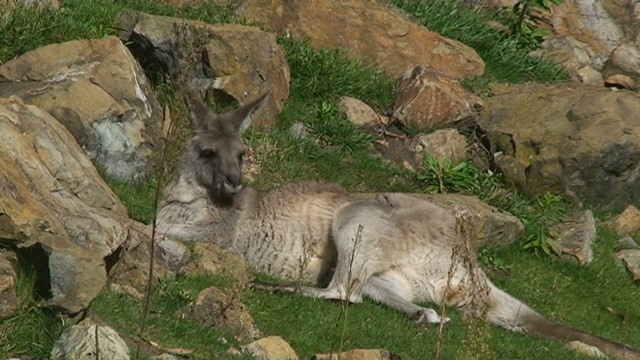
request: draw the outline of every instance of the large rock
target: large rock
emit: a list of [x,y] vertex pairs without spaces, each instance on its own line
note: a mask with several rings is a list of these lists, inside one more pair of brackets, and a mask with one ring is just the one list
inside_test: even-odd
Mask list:
[[640,200],[640,121],[640,98],[636,93],[628,91],[613,91],[574,84],[532,84],[496,87],[487,107],[479,119],[479,123],[486,133],[497,165],[507,178],[528,193],[540,193],[548,191],[566,195],[578,201],[587,201],[599,204],[609,204],[619,209]]
[[[88,294],[95,295],[104,280],[104,258],[125,244],[138,244],[148,237],[148,227],[128,219],[125,207],[101,178],[94,166],[70,133],[54,118],[34,105],[25,105],[17,96],[7,99],[0,99],[0,194],[0,238],[15,242],[19,246],[31,246],[39,243],[50,255],[48,266],[51,272],[50,282],[55,304],[73,313],[89,303],[92,298]],[[77,290],[86,285],[90,288]]]
[[129,350],[125,342],[116,331],[109,327],[95,324],[88,318],[81,322],[66,329],[55,343],[51,352],[51,360],[92,360],[97,358],[113,360],[130,360]]
[[163,145],[162,134],[163,113],[142,69],[126,47],[115,36],[102,39],[80,40],[46,46],[27,53],[0,66],[0,98],[16,94],[27,103],[36,105],[47,111],[61,122],[74,136],[90,157],[102,166],[108,175],[120,179],[132,179],[149,173],[160,160]]
[[341,0],[292,1],[280,0],[243,0],[236,10],[236,17],[249,23],[262,24],[268,29],[275,32],[290,34],[295,37],[309,39],[311,45],[317,48],[342,48],[353,58],[371,61],[391,76],[396,77],[408,69],[418,64],[430,65],[447,76],[457,79],[482,75],[485,64],[473,49],[457,41],[449,39],[427,29],[396,7],[379,1]]
[[15,257],[12,253],[0,251],[0,321],[5,318],[15,313],[17,310],[18,305],[17,300],[17,288],[15,266]]
[[473,126],[480,112],[484,106],[483,101],[477,96],[464,90],[457,80],[444,76],[434,69],[427,66],[419,65],[406,71],[398,81],[396,85],[396,101],[394,107],[393,116],[404,125],[412,128],[425,129],[433,129],[452,125],[461,126]]
[[178,83],[197,87],[203,90],[211,90],[216,95],[225,94],[221,98],[230,97],[241,104],[269,90],[270,94],[268,102],[255,118],[253,124],[259,127],[268,127],[273,125],[276,117],[289,93],[290,72],[282,47],[277,44],[275,35],[264,32],[255,27],[230,24],[220,24],[212,25],[197,21],[157,16],[129,10],[123,10],[116,16],[115,25],[123,41],[132,43],[131,48],[134,54],[143,64],[152,63],[160,64]]

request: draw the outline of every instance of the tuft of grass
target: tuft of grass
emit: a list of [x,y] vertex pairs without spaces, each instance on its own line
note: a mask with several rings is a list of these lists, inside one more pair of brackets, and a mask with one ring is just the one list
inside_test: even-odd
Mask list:
[[54,344],[65,325],[34,291],[36,287],[36,271],[33,265],[21,260],[16,273],[17,281],[18,311],[9,317],[0,320],[0,359],[7,359],[22,356],[28,356],[35,359],[47,359]]
[[392,105],[394,100],[393,87],[393,80],[383,74],[381,70],[358,61],[347,58],[341,50],[334,50],[326,49],[314,50],[304,41],[281,37],[277,40],[286,49],[286,58],[289,64],[291,72],[291,98],[297,98],[304,101],[312,100],[335,101],[342,96],[349,96],[357,98],[375,107],[388,108]]
[[147,224],[152,221],[154,214],[154,204],[152,200],[158,186],[157,181],[153,178],[147,181],[126,182],[105,178],[110,187],[121,200],[127,209],[130,218]]

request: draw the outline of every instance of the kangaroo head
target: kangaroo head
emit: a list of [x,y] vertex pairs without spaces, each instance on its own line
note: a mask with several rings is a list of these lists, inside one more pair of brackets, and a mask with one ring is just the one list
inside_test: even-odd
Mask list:
[[266,102],[268,92],[235,110],[224,114],[217,114],[207,107],[197,96],[189,92],[184,94],[191,106],[191,112],[194,128],[194,135],[189,144],[188,155],[189,166],[198,183],[208,189],[213,196],[228,197],[240,191],[242,187],[242,180],[243,174],[242,170],[245,147],[242,135],[243,131],[249,126],[252,120],[252,114]]

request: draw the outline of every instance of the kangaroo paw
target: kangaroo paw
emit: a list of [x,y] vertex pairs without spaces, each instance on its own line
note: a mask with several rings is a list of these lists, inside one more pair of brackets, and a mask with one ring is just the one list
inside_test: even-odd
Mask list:
[[425,309],[417,311],[411,318],[411,321],[417,324],[439,324],[443,322],[447,325],[451,324],[451,319],[448,317],[442,318],[432,309]]
[[248,283],[248,287],[251,289],[255,289],[275,293],[295,293],[299,291],[297,286],[293,284],[282,283],[276,284],[268,283],[256,280],[255,280]]

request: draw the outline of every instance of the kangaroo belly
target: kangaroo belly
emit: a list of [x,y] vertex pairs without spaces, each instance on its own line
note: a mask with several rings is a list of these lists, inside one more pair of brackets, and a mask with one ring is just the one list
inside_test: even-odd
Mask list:
[[335,213],[345,202],[341,192],[318,190],[306,183],[296,187],[281,188],[266,193],[239,219],[233,250],[243,256],[250,266],[258,270],[283,279],[304,281],[322,284],[336,259],[335,247],[331,238],[331,226]]

